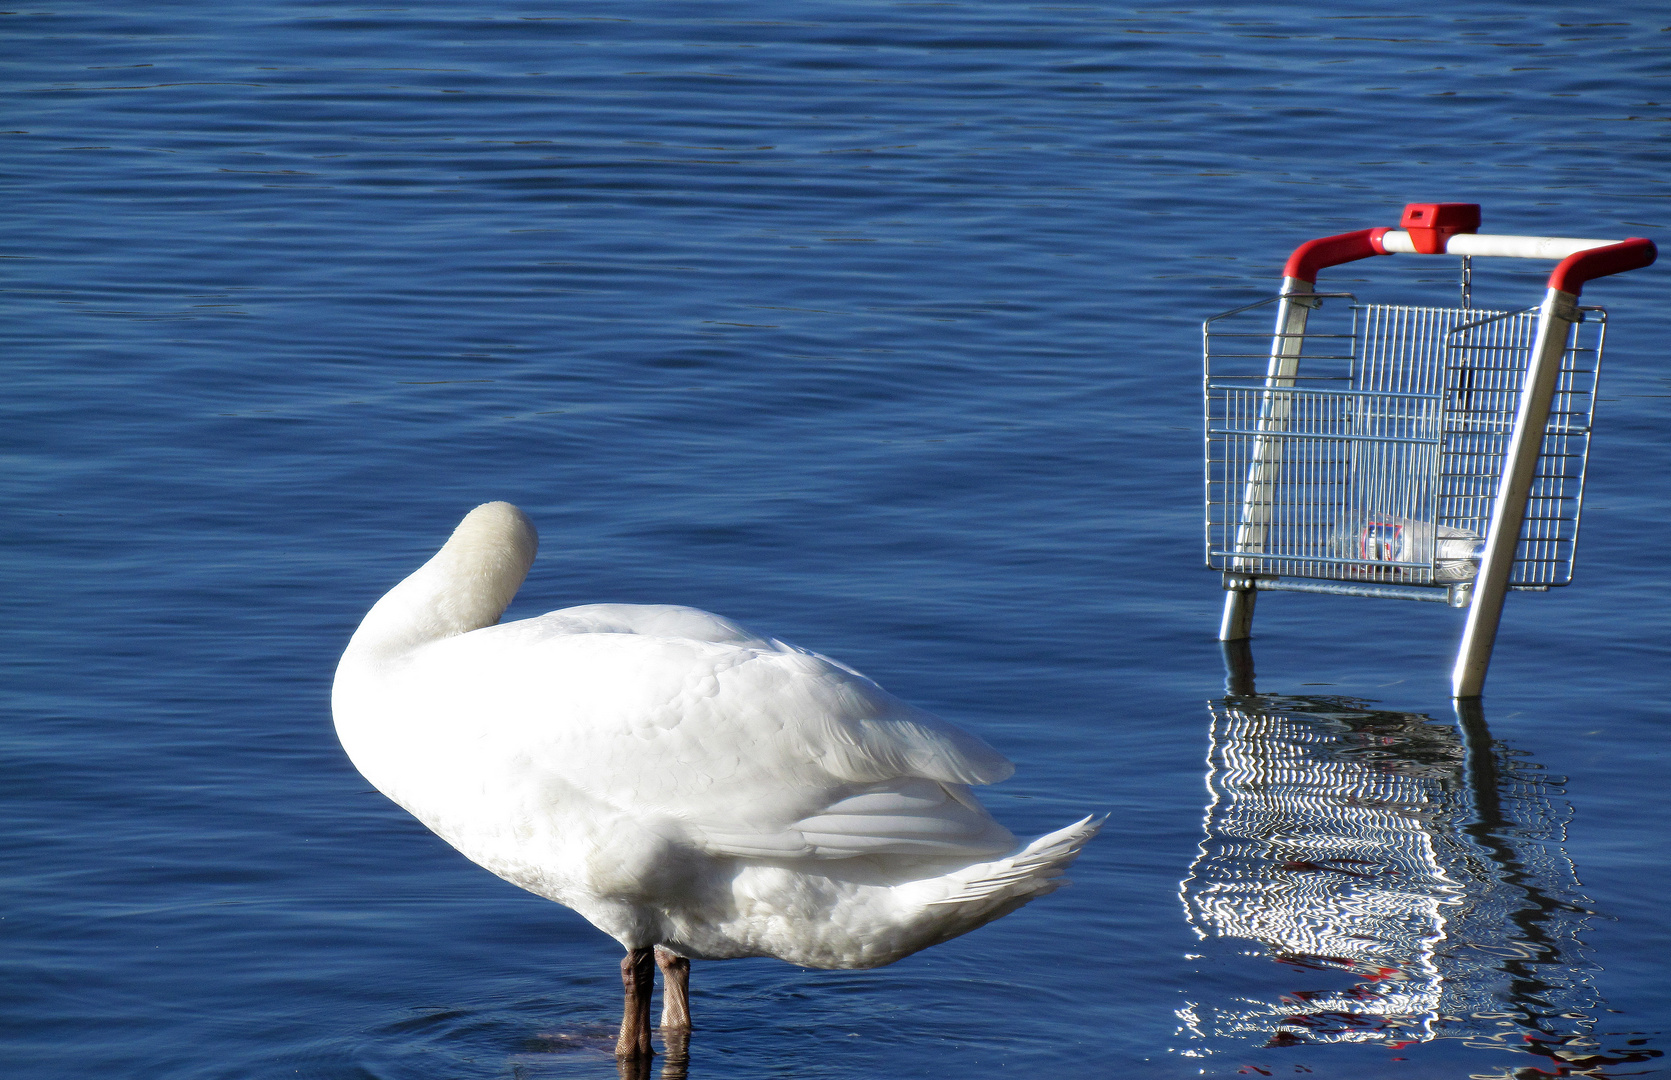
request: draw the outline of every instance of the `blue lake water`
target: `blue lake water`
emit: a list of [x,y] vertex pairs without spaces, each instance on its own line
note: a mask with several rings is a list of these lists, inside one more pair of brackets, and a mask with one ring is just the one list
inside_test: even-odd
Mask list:
[[[985,801],[1017,833],[1037,834],[1095,810],[1113,815],[1061,891],[977,932],[875,972],[815,972],[764,959],[695,965],[692,1077],[1155,1076],[1481,1077],[1662,1075],[1671,1019],[1666,705],[1671,687],[1665,527],[1671,516],[1666,270],[1654,267],[1589,287],[1611,314],[1577,577],[1571,589],[1510,597],[1482,715],[1458,726],[1445,682],[1461,616],[1441,606],[1279,594],[1261,600],[1254,645],[1261,697],[1224,698],[1217,577],[1200,567],[1200,319],[1273,292],[1286,253],[1309,237],[1395,222],[1407,200],[1480,202],[1490,232],[1671,239],[1671,46],[1662,5],[1478,2],[1437,6],[1252,4],[1150,9],[1099,3],[685,2],[83,3],[0,15],[5,53],[5,562],[0,1061],[9,1077],[611,1077],[619,947],[572,914],[475,868],[361,781],[335,744],[327,698],[335,659],[364,610],[485,499],[516,501],[542,529],[543,554],[510,617],[591,601],[691,603],[840,659],[986,738],[1019,764]],[[1453,264],[1388,258],[1336,269],[1322,283],[1384,301],[1452,302]],[[1518,308],[1539,300],[1546,263],[1478,270],[1477,302]]]

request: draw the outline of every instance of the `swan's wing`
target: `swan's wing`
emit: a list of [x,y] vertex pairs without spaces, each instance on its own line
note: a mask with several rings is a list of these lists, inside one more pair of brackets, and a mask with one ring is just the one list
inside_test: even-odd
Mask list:
[[[498,722],[483,736],[532,768],[619,810],[676,824],[699,847],[713,854],[764,858],[843,857],[869,853],[990,854],[1014,841],[973,799],[965,786],[1005,779],[1014,767],[984,741],[890,695],[866,677],[820,656],[756,636],[720,618],[689,609],[597,605],[485,630],[441,643],[435,655],[486,677]],[[700,632],[702,636],[662,636],[674,628]]]
[[949,858],[976,857],[1006,852],[1015,846],[1015,837],[973,800],[966,787],[908,778],[862,788],[854,794],[835,799],[817,812],[780,828],[765,827],[765,822],[718,819],[688,823],[702,847],[708,854],[760,858],[839,858],[886,854]]

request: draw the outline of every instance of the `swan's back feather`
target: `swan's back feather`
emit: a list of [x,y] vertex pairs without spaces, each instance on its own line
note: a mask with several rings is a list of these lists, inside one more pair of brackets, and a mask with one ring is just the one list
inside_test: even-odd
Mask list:
[[836,775],[856,784],[910,776],[963,785],[996,783],[1013,775],[1014,765],[980,739],[898,699],[854,669],[822,655],[772,639],[764,639],[728,619],[694,608],[672,605],[593,604],[558,610],[518,625],[554,637],[582,634],[622,634],[673,641],[681,640],[733,647],[739,652],[714,654],[715,667],[752,660],[779,666],[775,675],[752,669],[762,685],[774,685],[787,698],[797,696],[793,684],[834,707],[818,717],[829,722],[825,765]]

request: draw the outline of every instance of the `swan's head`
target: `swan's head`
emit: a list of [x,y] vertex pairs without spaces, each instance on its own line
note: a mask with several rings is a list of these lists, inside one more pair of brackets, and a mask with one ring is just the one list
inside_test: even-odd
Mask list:
[[538,545],[537,531],[527,517],[515,506],[506,502],[487,502],[467,514],[437,554],[414,576],[428,585],[427,606],[438,622],[432,627],[444,637],[495,624],[515,596],[535,558]]
[[535,559],[538,547],[538,535],[532,523],[519,508],[507,502],[497,501],[481,504],[464,517],[440,552],[469,566],[478,567],[493,577],[510,577],[512,567],[518,586]]
[[383,597],[360,624],[343,659],[346,665],[352,657],[374,663],[387,663],[425,644],[496,624],[510,603],[534,561],[539,539],[533,525],[518,508],[506,502],[492,502],[479,506],[463,519],[437,554]]

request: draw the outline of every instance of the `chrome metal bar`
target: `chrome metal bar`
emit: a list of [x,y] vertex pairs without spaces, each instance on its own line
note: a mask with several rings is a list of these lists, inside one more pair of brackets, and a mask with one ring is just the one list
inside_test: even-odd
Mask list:
[[[1335,387],[1295,386],[1285,388],[1286,392],[1292,394],[1303,394],[1324,395],[1341,398],[1381,398],[1439,400],[1441,395],[1434,393],[1387,391],[1379,390],[1352,390]],[[1253,388],[1246,386],[1218,383],[1208,383],[1205,389],[1242,392]],[[1335,381],[1346,381],[1344,376]],[[1335,359],[1353,359],[1350,357],[1341,357]]]
[[[1287,431],[1293,403],[1289,396],[1271,391],[1293,386],[1304,341],[1304,331],[1311,308],[1316,304],[1311,283],[1288,277],[1284,282],[1259,413],[1259,431],[1279,434]],[[1235,548],[1242,552],[1263,550],[1271,521],[1271,496],[1280,468],[1283,440],[1259,435],[1254,440],[1250,455]]]
[[[1281,440],[1305,439],[1349,443],[1369,442],[1384,443],[1410,443],[1440,445],[1443,441],[1438,438],[1379,436],[1345,433],[1339,434],[1296,432],[1283,432],[1280,439],[1270,440],[1279,444]],[[1214,428],[1208,429],[1208,435],[1260,436],[1272,429],[1262,426],[1257,430]],[[1429,398],[1430,394],[1419,396]]]
[[[1238,551],[1263,551],[1271,523],[1271,498],[1281,465],[1282,445],[1280,433],[1287,431],[1292,408],[1292,396],[1271,391],[1293,386],[1304,344],[1306,323],[1311,308],[1317,304],[1312,283],[1295,278],[1285,278],[1278,308],[1259,419],[1259,431],[1279,434],[1275,439],[1261,434],[1254,438],[1243,492],[1242,511],[1235,546]],[[1230,589],[1227,594],[1221,618],[1220,641],[1241,640],[1250,637],[1255,598],[1252,589]]]
[[1222,613],[1219,640],[1223,642],[1245,641],[1251,637],[1251,625],[1257,593],[1251,588],[1227,588],[1224,608]]
[[[1383,560],[1313,555],[1315,554],[1290,555],[1213,550],[1209,553],[1216,557],[1251,557],[1255,555],[1262,561],[1273,562],[1281,561],[1288,562],[1318,563],[1346,567],[1357,567],[1370,571],[1401,569],[1431,569],[1432,562]],[[1256,573],[1273,573],[1276,571],[1250,571]]]
[[1277,591],[1410,600],[1443,603],[1450,603],[1448,588],[1412,586],[1352,584],[1347,582],[1260,577],[1250,579],[1255,591]]
[[1528,502],[1571,329],[1579,318],[1575,295],[1551,288],[1544,300],[1515,421],[1493,507],[1471,604],[1452,673],[1453,696],[1459,698],[1478,697],[1483,687],[1520,538]]

